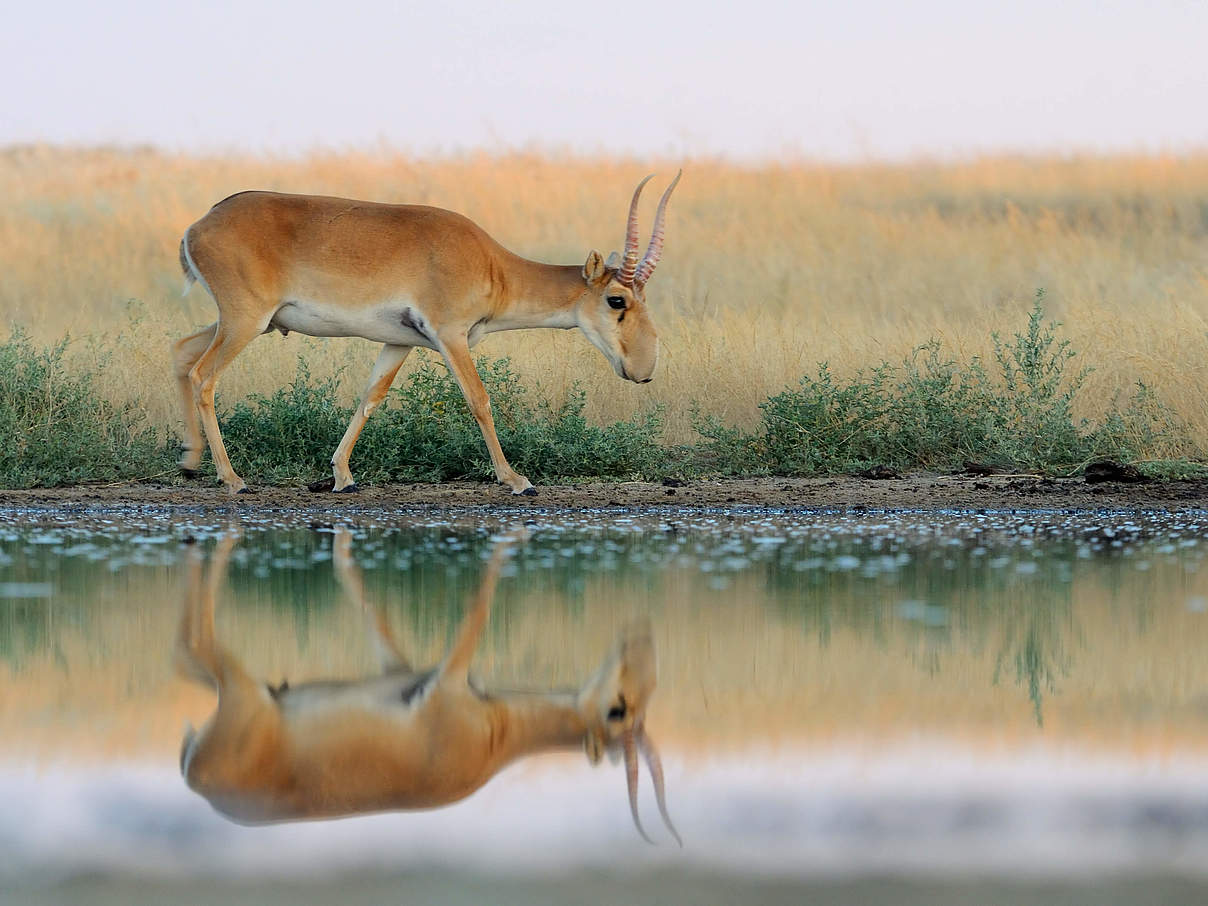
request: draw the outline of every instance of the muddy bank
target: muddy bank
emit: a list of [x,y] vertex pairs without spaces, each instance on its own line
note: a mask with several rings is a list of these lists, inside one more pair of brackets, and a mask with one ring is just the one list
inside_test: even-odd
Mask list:
[[1208,507],[1208,480],[1134,483],[1088,483],[1082,478],[1052,479],[1023,476],[947,476],[918,474],[881,480],[850,477],[807,479],[766,478],[662,483],[632,482],[542,486],[535,497],[515,496],[498,484],[466,482],[372,486],[353,494],[313,493],[304,488],[263,487],[248,495],[229,497],[221,487],[209,484],[161,485],[140,483],[0,492],[0,507],[13,509],[142,507],[179,508],[192,512],[282,510],[354,517],[358,511],[407,510],[437,511],[450,510],[648,509],[654,507],[698,508],[889,509],[934,510],[971,509],[1053,509],[1068,510],[1135,509],[1185,510]]

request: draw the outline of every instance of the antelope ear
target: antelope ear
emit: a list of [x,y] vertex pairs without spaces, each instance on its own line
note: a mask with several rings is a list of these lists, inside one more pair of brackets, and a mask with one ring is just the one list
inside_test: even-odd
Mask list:
[[601,283],[605,279],[607,272],[605,264],[603,259],[597,251],[593,250],[590,253],[583,268],[582,275],[585,281],[590,285],[595,285]]

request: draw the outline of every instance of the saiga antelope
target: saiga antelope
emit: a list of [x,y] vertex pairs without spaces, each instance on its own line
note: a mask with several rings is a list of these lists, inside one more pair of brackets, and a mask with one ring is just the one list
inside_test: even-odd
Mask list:
[[[637,809],[638,750],[643,754],[652,776],[659,810],[669,831],[679,841],[665,805],[663,773],[658,754],[645,729],[645,713],[656,686],[655,656],[648,620],[626,629],[598,671],[578,691],[552,692],[479,691],[468,679],[469,662],[486,623],[510,538],[497,542],[474,599],[443,662],[429,670],[414,670],[400,651],[380,610],[372,621],[383,662],[381,676],[360,680],[326,680],[274,687],[254,678],[214,637],[214,604],[237,537],[232,531],[221,538],[204,579],[201,552],[194,547],[188,561],[183,611],[176,645],[177,665],[183,675],[218,691],[218,708],[200,731],[186,728],[179,765],[187,784],[233,821],[252,824],[442,806],[470,795],[511,761],[540,752],[583,747],[593,765],[605,754],[624,756],[632,819],[645,840]],[[346,594],[370,616],[346,533],[339,533],[332,546],[335,569]]]
[[199,281],[218,305],[218,321],[173,345],[174,368],[185,419],[185,440],[180,466],[185,475],[196,476],[202,453],[202,427],[220,479],[231,493],[247,492],[247,485],[231,466],[214,413],[216,378],[253,338],[276,329],[323,337],[356,336],[383,343],[360,402],[332,458],[334,492],[356,491],[348,459],[370,413],[382,403],[396,374],[415,345],[439,351],[459,385],[484,438],[497,478],[516,494],[537,494],[530,481],[510,467],[496,436],[489,399],[469,352],[487,333],[526,328],[579,328],[624,378],[642,384],[652,380],[658,356],[658,337],[646,306],[645,287],[662,255],[667,201],[679,179],[679,173],[659,201],[649,246],[640,261],[637,210],[640,193],[649,176],[638,185],[631,200],[623,257],[614,253],[606,263],[593,249],[582,266],[540,264],[509,252],[466,217],[435,207],[372,203],[327,197],[252,191],[229,196],[186,230],[179,246],[186,291]]

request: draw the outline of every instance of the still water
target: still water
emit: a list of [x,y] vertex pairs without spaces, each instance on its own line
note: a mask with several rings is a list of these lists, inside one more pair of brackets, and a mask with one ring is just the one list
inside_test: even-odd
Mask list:
[[[261,899],[374,901],[397,880],[425,900],[591,902],[605,881],[633,901],[795,900],[804,888],[838,901],[934,902],[943,897],[1043,902],[1033,888],[1084,891],[1089,901],[1202,900],[1208,866],[1208,513],[1156,514],[976,513],[746,513],[556,514],[426,519],[365,515],[346,527],[284,517],[219,519],[137,511],[93,515],[7,513],[0,525],[0,887],[34,901],[176,899],[205,879]],[[483,689],[576,689],[592,674],[626,624],[650,619],[660,671],[645,723],[662,752],[669,809],[685,842],[680,850],[661,828],[648,776],[638,795],[644,823],[661,845],[645,845],[631,825],[623,766],[589,765],[581,750],[520,759],[467,799],[442,809],[255,827],[232,824],[186,786],[179,771],[183,725],[200,726],[214,709],[214,693],[177,676],[173,649],[197,564],[230,537],[230,564],[213,585],[217,636],[249,674],[270,685],[367,678],[380,669],[368,612],[380,613],[416,665],[438,664],[468,610],[499,537],[525,523],[525,539],[506,561],[472,673]],[[332,551],[344,538],[364,600],[339,581]]]

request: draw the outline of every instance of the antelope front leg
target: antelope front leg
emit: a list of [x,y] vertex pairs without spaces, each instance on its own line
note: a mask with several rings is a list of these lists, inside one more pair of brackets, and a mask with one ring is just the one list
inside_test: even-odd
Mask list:
[[516,543],[527,536],[523,531],[511,533],[495,542],[490,559],[482,577],[472,605],[463,618],[455,639],[440,669],[442,681],[457,683],[466,681],[471,660],[480,637],[487,623],[503,564],[509,549]]
[[498,480],[511,488],[513,494],[534,497],[537,493],[528,479],[515,471],[507,461],[499,444],[494,425],[489,398],[474,365],[465,335],[454,337],[440,337],[438,341],[439,348],[461,389],[472,414],[479,426],[490,455]]
[[373,630],[371,640],[377,653],[380,670],[384,673],[395,671],[412,671],[411,665],[391,631],[385,611],[380,607],[375,607],[366,600],[361,571],[351,553],[351,535],[347,528],[338,527],[333,536],[333,561],[336,577],[345,595],[370,623]]
[[331,462],[334,482],[332,490],[336,492],[354,493],[357,489],[349,468],[349,457],[358,438],[372,411],[378,407],[384,399],[398,371],[413,347],[384,345],[373,368],[360,404],[355,411],[346,431],[335,452]]

